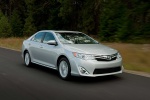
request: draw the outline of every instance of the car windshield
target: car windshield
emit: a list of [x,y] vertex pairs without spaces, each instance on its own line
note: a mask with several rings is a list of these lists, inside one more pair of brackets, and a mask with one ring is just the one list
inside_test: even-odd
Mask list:
[[57,36],[61,43],[66,44],[98,44],[98,42],[90,37],[82,33],[67,33],[63,32],[65,33],[56,33]]

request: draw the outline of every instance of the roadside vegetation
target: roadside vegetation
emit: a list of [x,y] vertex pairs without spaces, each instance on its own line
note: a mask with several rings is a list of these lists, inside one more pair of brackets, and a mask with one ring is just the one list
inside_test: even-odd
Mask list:
[[19,51],[21,51],[22,43],[25,38],[15,38],[11,37],[13,38],[0,38],[0,47],[2,47],[12,49]]
[[137,71],[146,72],[150,73],[150,44],[139,44],[123,43],[103,43],[106,44],[108,46],[109,46],[118,50],[122,56],[123,60],[123,64],[125,68],[125,69]]
[[29,36],[37,32],[35,31],[48,29],[53,30],[72,30],[77,31],[75,30],[81,31],[90,35],[96,35],[100,41],[114,42],[118,42],[141,43],[150,43],[150,4],[149,0],[0,0],[0,37],[20,37]]
[[[101,43],[104,44],[113,48],[117,49],[121,54],[123,58],[123,64],[125,68],[125,69],[130,70],[145,72],[150,73],[150,44],[137,44],[121,43]],[[23,40],[27,38],[0,38],[0,47],[4,47],[14,49],[20,51],[21,51],[21,48]]]

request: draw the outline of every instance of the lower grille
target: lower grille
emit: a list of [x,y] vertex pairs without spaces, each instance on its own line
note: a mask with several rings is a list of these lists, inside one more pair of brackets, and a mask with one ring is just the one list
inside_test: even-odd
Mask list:
[[121,67],[119,65],[118,67],[108,68],[96,69],[94,70],[93,74],[102,74],[115,72],[121,71]]

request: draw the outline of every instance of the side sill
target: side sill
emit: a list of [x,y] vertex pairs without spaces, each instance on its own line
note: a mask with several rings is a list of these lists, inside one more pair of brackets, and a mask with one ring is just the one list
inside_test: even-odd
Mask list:
[[58,69],[55,67],[50,66],[43,64],[36,62],[31,62],[35,64],[36,64],[49,68],[56,70]]

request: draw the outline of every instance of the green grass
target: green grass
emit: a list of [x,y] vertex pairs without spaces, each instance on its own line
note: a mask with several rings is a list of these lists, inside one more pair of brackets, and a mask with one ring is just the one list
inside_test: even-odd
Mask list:
[[[102,43],[113,48],[117,49],[119,51],[123,58],[123,64],[125,69],[130,70],[145,72],[150,73],[150,44],[136,44],[120,43]],[[3,47],[9,48],[13,49],[18,50],[20,51],[21,49],[22,43],[25,38],[0,38],[0,46]]]

